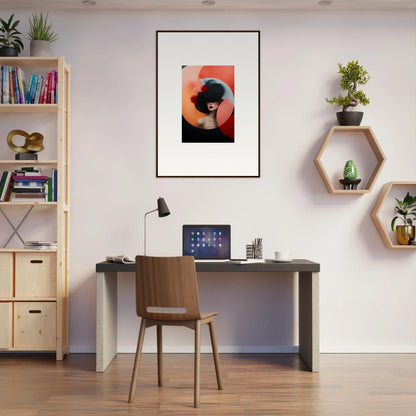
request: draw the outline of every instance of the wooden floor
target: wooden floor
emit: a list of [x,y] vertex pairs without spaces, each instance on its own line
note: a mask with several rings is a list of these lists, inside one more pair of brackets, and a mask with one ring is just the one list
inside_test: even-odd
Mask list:
[[224,390],[217,391],[215,373],[211,354],[203,354],[201,358],[201,408],[193,409],[193,356],[189,354],[165,354],[165,387],[157,387],[156,355],[144,354],[137,387],[136,402],[130,406],[127,402],[131,371],[133,364],[134,354],[119,354],[104,373],[95,373],[95,354],[72,354],[61,362],[56,362],[53,355],[28,355],[0,354],[0,416],[7,416],[150,415],[186,416],[190,415],[225,416],[242,415],[367,416],[416,416],[416,354],[321,354],[321,373],[309,373],[298,356],[289,354],[221,354]]

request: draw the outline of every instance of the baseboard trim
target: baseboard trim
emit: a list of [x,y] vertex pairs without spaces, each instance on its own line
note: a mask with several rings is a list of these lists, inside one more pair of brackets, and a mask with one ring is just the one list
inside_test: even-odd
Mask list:
[[404,353],[416,353],[416,345],[362,345],[356,346],[334,345],[328,346],[321,346],[320,353],[337,353],[366,354],[366,353],[370,354],[395,353],[399,354]]
[[[416,354],[416,345],[388,345],[380,346],[376,345],[364,346],[331,345],[322,347],[320,353],[325,354],[349,353],[352,354],[370,354],[395,353],[399,354],[408,353]],[[298,353],[298,346],[219,346],[218,348],[220,353]],[[193,346],[164,346],[164,352],[169,353],[193,353]],[[96,353],[96,346],[78,346],[70,346],[69,353]],[[135,353],[136,346],[118,346],[117,353]],[[156,353],[156,346],[145,346],[142,353]],[[212,351],[210,346],[201,346],[201,353],[211,353]]]
[[[298,346],[218,346],[219,353],[298,353]],[[163,351],[166,353],[194,353],[194,346],[163,346]],[[118,346],[117,351],[120,353],[136,353],[136,346]],[[157,353],[156,346],[145,346],[143,349],[143,353]],[[201,353],[212,353],[211,346],[201,346]]]

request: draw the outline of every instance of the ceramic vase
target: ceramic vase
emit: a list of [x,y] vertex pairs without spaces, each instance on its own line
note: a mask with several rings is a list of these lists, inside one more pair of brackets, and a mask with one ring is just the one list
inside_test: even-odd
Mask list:
[[30,56],[35,57],[46,57],[50,56],[50,43],[49,41],[39,40],[31,40],[30,45]]
[[407,225],[405,226],[397,226],[396,229],[396,234],[397,240],[400,245],[409,245],[410,241],[415,239],[415,226]]

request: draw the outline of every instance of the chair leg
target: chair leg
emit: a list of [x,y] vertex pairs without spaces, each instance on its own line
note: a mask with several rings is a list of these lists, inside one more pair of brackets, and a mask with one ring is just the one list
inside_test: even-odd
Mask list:
[[200,350],[201,328],[201,323],[198,319],[195,323],[195,346],[194,369],[194,407],[197,408],[199,407],[200,399]]
[[209,328],[212,347],[214,360],[215,367],[217,380],[218,389],[221,390],[223,389],[222,382],[221,371],[218,352],[216,336],[214,325],[214,321],[213,320],[209,322]]
[[136,386],[138,370],[139,370],[140,362],[145,332],[146,326],[146,319],[142,318],[141,323],[138,339],[137,347],[131,382],[128,403],[133,403],[134,402]]
[[157,360],[158,368],[158,384],[159,386],[163,386],[163,353],[162,332],[162,325],[157,325],[157,356],[158,362]]

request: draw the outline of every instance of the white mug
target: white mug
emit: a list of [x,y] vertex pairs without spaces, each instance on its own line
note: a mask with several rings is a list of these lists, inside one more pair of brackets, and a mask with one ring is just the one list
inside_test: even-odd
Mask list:
[[275,251],[275,260],[280,261],[288,261],[292,260],[292,257],[290,252],[286,251]]

